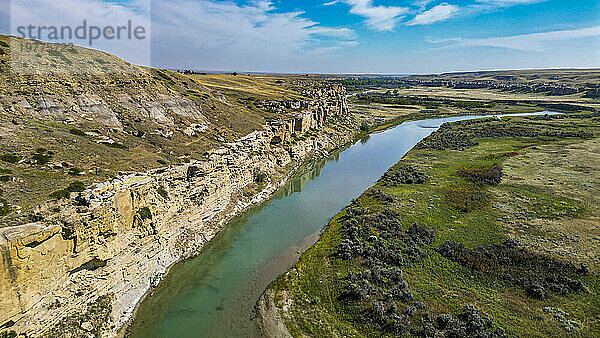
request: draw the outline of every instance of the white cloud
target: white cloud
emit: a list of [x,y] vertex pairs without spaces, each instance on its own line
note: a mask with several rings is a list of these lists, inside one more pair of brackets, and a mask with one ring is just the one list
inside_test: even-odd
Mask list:
[[484,38],[476,39],[455,38],[440,40],[430,40],[431,43],[451,43],[466,46],[474,46],[493,47],[527,51],[543,51],[548,49],[547,43],[551,41],[591,37],[600,37],[600,26],[595,26],[573,30],[567,30],[553,31],[538,33],[526,34],[503,37]]
[[389,31],[393,29],[401,18],[401,16],[408,13],[409,9],[404,7],[390,6],[375,6],[372,0],[341,0],[351,7],[349,13],[366,18],[366,22],[369,27],[375,30],[384,31]]
[[[265,64],[269,64],[268,70],[292,69],[301,64],[306,64],[312,55],[322,55],[341,48],[347,48],[355,39],[355,33],[349,28],[326,27],[303,16],[304,12],[276,12],[273,4],[269,1],[252,2],[246,5],[240,5],[230,1],[198,0],[155,0],[153,4],[154,42],[154,63],[158,65],[230,70],[265,70]],[[179,64],[174,64],[175,59]]]
[[458,13],[459,9],[457,6],[445,3],[443,3],[428,10],[418,14],[410,21],[406,25],[425,25],[447,20],[453,16]]
[[332,0],[334,1],[327,2],[322,5],[324,6],[329,6],[334,5],[340,2],[339,0]]

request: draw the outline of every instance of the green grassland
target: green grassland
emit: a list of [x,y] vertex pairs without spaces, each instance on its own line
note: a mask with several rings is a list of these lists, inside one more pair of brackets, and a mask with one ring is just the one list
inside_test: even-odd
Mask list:
[[[480,310],[483,317],[494,319],[483,333],[513,336],[575,336],[592,337],[600,335],[600,278],[596,253],[600,229],[597,223],[600,207],[600,200],[593,197],[598,188],[600,169],[596,164],[600,126],[599,117],[582,118],[575,116],[562,119],[505,118],[501,121],[480,122],[490,128],[498,124],[540,132],[551,130],[569,129],[586,132],[576,137],[572,135],[552,136],[533,133],[529,136],[477,138],[478,143],[461,150],[416,147],[388,172],[393,173],[407,164],[425,173],[430,179],[422,184],[401,184],[390,186],[380,181],[332,219],[318,242],[304,253],[297,264],[272,284],[276,304],[290,332],[295,336],[409,336],[439,334],[452,335],[451,329],[438,327],[440,319],[449,314],[459,319],[468,304]],[[536,297],[520,283],[495,272],[506,266],[487,266],[485,262],[464,262],[444,255],[440,249],[448,240],[463,243],[466,251],[499,247],[508,239],[515,240],[524,254],[520,259],[559,265],[570,262],[575,266],[585,265],[587,271],[574,276],[584,286],[577,291],[547,292],[544,297]],[[383,265],[383,272],[398,269],[414,298],[389,300],[389,290],[401,282],[384,278],[372,284],[379,291],[357,300],[347,297],[357,274],[368,272],[372,277]],[[397,213],[393,218],[407,233],[414,225],[435,231],[434,240],[407,247],[378,223],[354,216],[358,208],[368,217],[389,209]],[[340,257],[341,243],[351,237],[349,229],[352,219],[358,220],[357,230],[364,232],[359,241],[365,251],[350,257]],[[367,252],[376,252],[376,246],[387,249],[402,248],[400,263],[374,263]],[[509,266],[511,274],[536,278],[548,272],[539,266]],[[560,175],[571,175],[578,163],[588,163],[588,177],[562,181]],[[503,169],[502,181],[498,184],[484,179],[494,165]],[[387,321],[372,315],[375,301],[385,304]],[[572,252],[554,250],[553,243],[575,238],[567,244]],[[545,159],[536,171],[526,166],[533,159]],[[411,314],[391,326],[395,314],[406,315],[408,310]],[[582,179],[595,180],[591,187],[582,186]],[[469,135],[470,126],[466,125],[455,128]],[[554,162],[556,148],[564,150]],[[556,179],[562,183],[548,184],[548,179]]]

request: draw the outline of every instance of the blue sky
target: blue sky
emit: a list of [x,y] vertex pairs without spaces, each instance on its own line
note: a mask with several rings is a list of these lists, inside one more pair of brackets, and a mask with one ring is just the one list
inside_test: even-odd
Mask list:
[[[557,0],[455,0],[438,1],[418,0],[399,1],[381,0],[287,0],[283,1],[151,0],[152,65],[158,67],[234,71],[349,73],[432,73],[473,70],[576,67],[581,68],[600,67],[600,0],[561,1]],[[103,1],[99,0],[77,0],[78,15],[86,17],[86,6],[97,6],[98,2],[125,12],[144,0]],[[75,0],[41,1],[37,6],[53,6]],[[135,55],[121,46],[113,51],[108,45],[105,49],[120,55]],[[43,13],[51,13],[59,19],[66,13],[44,7]],[[0,26],[5,32],[11,28]],[[23,0],[33,2],[42,0]]]

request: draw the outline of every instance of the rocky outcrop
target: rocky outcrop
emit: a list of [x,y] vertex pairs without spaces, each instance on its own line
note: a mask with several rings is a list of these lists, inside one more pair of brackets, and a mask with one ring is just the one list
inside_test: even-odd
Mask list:
[[[267,125],[263,130],[253,132],[239,140],[205,154],[208,160],[191,162],[180,166],[156,170],[147,173],[125,174],[80,193],[72,193],[70,198],[47,203],[38,208],[39,222],[0,229],[0,329],[14,330],[33,336],[42,335],[66,317],[85,311],[85,306],[110,293],[112,301],[111,325],[113,333],[127,321],[140,298],[157,283],[172,264],[193,255],[218,232],[224,222],[249,206],[269,198],[289,177],[302,162],[345,144],[353,137],[353,130],[330,130],[323,124],[328,116],[337,116],[341,120],[347,119],[344,98],[337,104],[327,103],[329,99],[315,103],[312,110],[299,122],[294,118]],[[277,137],[281,141],[308,128],[319,128],[312,136],[292,143],[273,142]],[[155,106],[167,107],[178,114],[189,114],[184,105],[176,108],[166,100]],[[98,114],[106,114],[100,103],[88,100],[86,104]],[[270,178],[261,189],[254,183],[259,172]],[[152,112],[156,119],[162,114]],[[248,193],[247,189],[252,186],[256,188]]]

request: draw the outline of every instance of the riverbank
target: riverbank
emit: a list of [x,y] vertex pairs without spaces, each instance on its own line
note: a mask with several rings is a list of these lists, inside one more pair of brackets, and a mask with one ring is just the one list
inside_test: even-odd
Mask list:
[[[600,201],[591,195],[597,183],[600,164],[592,155],[598,144],[598,116],[591,114],[559,117],[513,118],[504,122],[462,122],[442,129],[422,142],[376,184],[332,220],[317,243],[303,254],[298,263],[274,282],[261,299],[258,307],[267,335],[280,333],[283,324],[293,336],[346,335],[360,336],[435,333],[449,334],[460,327],[472,327],[468,320],[479,317],[483,322],[479,333],[504,332],[509,335],[549,334],[576,332],[584,336],[592,336],[598,332],[597,309],[598,263],[593,252],[599,229],[594,226]],[[504,261],[489,261],[487,252],[503,256]],[[518,250],[504,243],[508,239],[518,242]],[[535,270],[542,260],[548,270]],[[577,169],[578,163],[585,163],[585,169]],[[485,182],[472,182],[485,176]],[[583,178],[578,170],[587,170]],[[517,252],[522,259],[514,261]],[[277,327],[274,333],[268,327]]]

